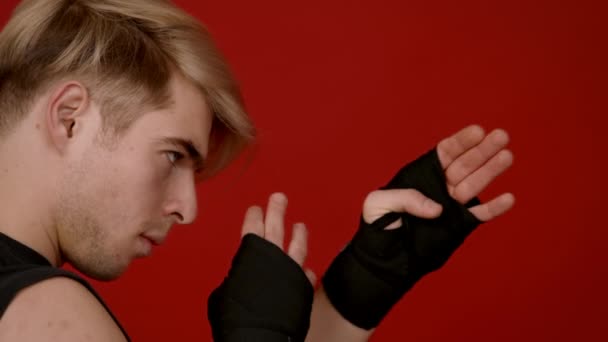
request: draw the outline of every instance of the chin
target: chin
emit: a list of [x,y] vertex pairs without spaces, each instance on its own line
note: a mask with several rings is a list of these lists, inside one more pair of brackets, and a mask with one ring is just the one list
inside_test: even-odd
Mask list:
[[124,272],[102,273],[103,272],[91,273],[84,273],[83,271],[84,274],[93,279],[100,281],[106,282],[113,281],[119,278]]
[[106,263],[102,264],[96,263],[93,264],[71,263],[79,272],[85,275],[90,278],[100,281],[104,281],[104,282],[116,280],[117,279],[124,274],[128,267],[128,264],[124,265],[113,265]]

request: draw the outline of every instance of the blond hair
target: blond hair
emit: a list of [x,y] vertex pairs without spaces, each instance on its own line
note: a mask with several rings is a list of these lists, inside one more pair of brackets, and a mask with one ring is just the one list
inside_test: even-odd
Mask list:
[[207,30],[195,19],[168,1],[162,0],[24,0],[15,10],[12,17],[0,34],[0,137],[8,133],[26,115],[34,98],[52,83],[67,77],[73,77],[82,81],[91,93],[91,98],[101,105],[105,130],[120,135],[142,114],[144,108],[160,108],[170,105],[169,82],[175,69],[199,87],[205,96],[214,116],[205,175],[212,175],[231,161],[254,136],[254,128],[245,111],[239,88],[223,57],[214,44]]

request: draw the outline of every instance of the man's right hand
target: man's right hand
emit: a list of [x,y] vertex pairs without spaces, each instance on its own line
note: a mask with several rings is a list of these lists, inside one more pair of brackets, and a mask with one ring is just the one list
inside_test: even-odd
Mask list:
[[214,340],[227,342],[254,341],[282,342],[289,341],[299,342],[304,341],[309,328],[313,295],[314,273],[309,270],[304,271],[302,267],[306,258],[307,250],[307,228],[301,223],[294,225],[292,237],[286,254],[283,250],[284,230],[284,218],[288,200],[282,193],[274,193],[269,199],[265,219],[262,209],[257,206],[250,207],[246,213],[242,231],[242,242],[233,260],[231,269],[221,285],[210,295],[208,303],[208,316],[211,324]]

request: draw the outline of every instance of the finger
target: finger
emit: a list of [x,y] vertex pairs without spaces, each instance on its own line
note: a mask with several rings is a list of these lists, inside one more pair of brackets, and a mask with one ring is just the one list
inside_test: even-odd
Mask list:
[[464,153],[481,142],[485,135],[485,133],[482,127],[478,125],[472,125],[463,129],[451,136],[440,141],[437,146],[437,153],[442,166],[444,170],[448,168],[451,163]]
[[454,160],[446,170],[445,172],[448,184],[454,185],[459,183],[468,176],[483,165],[500,151],[504,149],[509,142],[509,137],[506,131],[500,129],[496,129],[486,136],[481,143],[470,149]]
[[313,287],[315,286],[317,281],[317,277],[316,275],[313,271],[309,269],[306,269],[304,270],[305,274],[313,286]]
[[264,236],[268,241],[273,243],[282,249],[283,249],[284,232],[284,220],[287,204],[287,197],[282,193],[274,193],[269,198],[265,219],[265,232]]
[[390,230],[400,228],[403,224],[403,222],[401,218],[399,218],[399,219],[392,223],[383,229],[387,230]]
[[261,207],[257,206],[252,206],[247,209],[245,216],[242,228],[241,237],[249,233],[252,233],[261,237],[264,237],[264,231],[263,212]]
[[505,193],[495,198],[488,202],[474,207],[470,209],[471,213],[477,217],[481,221],[486,222],[494,219],[497,217],[502,215],[508,211],[512,208],[515,202],[515,198],[513,194],[509,193]]
[[390,212],[397,212],[408,213],[415,216],[423,218],[434,218],[440,215],[442,209],[441,205],[435,202],[418,191],[414,189],[391,189],[387,190],[377,190],[369,193],[364,202],[363,209],[363,218],[365,222],[370,223]]
[[307,256],[307,237],[308,233],[305,225],[301,223],[296,223],[298,224],[294,224],[292,236],[292,239],[289,245],[287,254],[297,263],[302,266]]
[[452,197],[461,203],[466,203],[480,193],[498,176],[507,170],[513,163],[513,156],[510,150],[502,150],[491,158],[488,162],[454,187],[448,187]]

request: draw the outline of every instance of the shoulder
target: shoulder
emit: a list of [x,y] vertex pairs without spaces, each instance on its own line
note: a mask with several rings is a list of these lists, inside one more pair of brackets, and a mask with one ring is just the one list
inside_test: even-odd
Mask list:
[[15,341],[53,341],[57,340],[66,341],[125,341],[124,335],[103,306],[89,290],[75,280],[64,277],[54,277],[32,285],[20,291],[11,303],[0,320],[0,340]]

